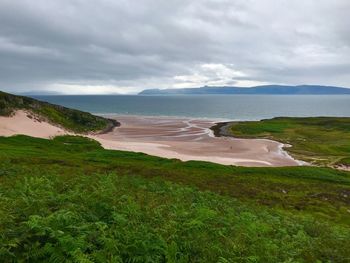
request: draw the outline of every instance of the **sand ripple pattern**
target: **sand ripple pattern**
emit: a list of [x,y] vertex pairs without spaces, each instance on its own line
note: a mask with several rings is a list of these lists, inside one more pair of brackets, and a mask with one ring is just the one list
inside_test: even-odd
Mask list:
[[100,135],[96,138],[100,141],[105,148],[141,152],[157,156],[168,158],[175,158],[186,161],[189,160],[200,160],[232,165],[251,166],[294,166],[301,164],[292,158],[283,150],[283,144],[271,140],[251,139],[241,139],[221,137],[219,138],[215,137],[209,128],[216,122],[215,120],[159,117],[127,116],[113,116],[121,123],[121,127],[117,128],[111,133]]

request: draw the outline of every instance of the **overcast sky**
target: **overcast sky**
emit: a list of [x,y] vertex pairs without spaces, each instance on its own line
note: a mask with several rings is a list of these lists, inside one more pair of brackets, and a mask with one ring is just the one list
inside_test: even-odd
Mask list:
[[197,87],[205,85],[225,85],[248,86],[272,83],[281,84],[318,84],[350,87],[350,0],[140,0],[0,0],[0,89],[11,92],[38,91],[55,91],[69,94],[132,93],[148,88],[168,88]]

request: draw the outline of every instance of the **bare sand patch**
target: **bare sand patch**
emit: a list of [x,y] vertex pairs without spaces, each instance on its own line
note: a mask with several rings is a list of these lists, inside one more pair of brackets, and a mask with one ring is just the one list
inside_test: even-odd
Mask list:
[[0,136],[11,136],[21,134],[30,136],[34,137],[45,138],[51,138],[60,135],[68,134],[68,132],[61,128],[55,126],[47,122],[43,121],[36,118],[31,114],[27,112],[22,110],[17,110],[13,116],[7,117],[0,116]]
[[[212,120],[203,120],[183,118],[150,117],[132,116],[117,116],[116,119],[121,123],[121,127],[114,128],[113,131],[103,134],[87,136],[98,141],[99,141],[104,148],[108,149],[139,152],[166,158],[176,158],[184,161],[193,160],[197,160],[206,161],[228,165],[253,166],[295,166],[301,163],[292,158],[282,149],[283,144],[271,140],[255,139],[239,139],[224,137],[215,137],[209,128],[216,122]],[[61,128],[35,118],[30,113],[20,110],[10,117],[0,117],[0,136],[9,136],[22,134],[34,137],[47,138],[51,138],[59,135],[72,134]]]
[[137,116],[119,116],[115,118],[121,123],[121,127],[116,128],[112,132],[91,137],[100,142],[104,148],[111,149],[141,152],[152,155],[168,158],[176,158],[184,161],[193,160],[199,160],[213,162],[228,165],[255,166],[294,166],[302,164],[288,155],[283,149],[283,144],[274,141],[261,139],[239,139],[224,137],[215,137],[209,127],[214,125],[215,121],[211,120],[204,120],[181,118],[149,117]]

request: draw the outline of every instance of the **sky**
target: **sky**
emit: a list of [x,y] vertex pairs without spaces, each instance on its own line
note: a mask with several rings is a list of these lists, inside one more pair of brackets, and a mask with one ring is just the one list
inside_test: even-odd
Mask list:
[[142,0],[0,0],[0,90],[17,93],[32,92],[75,94],[121,94],[136,93],[147,88],[180,88],[208,86],[250,86],[268,84],[314,84],[350,87],[350,0],[344,0]]

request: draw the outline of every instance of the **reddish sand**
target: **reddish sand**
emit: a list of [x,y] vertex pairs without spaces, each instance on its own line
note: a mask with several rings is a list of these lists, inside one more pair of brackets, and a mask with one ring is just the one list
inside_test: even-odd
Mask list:
[[[209,120],[194,120],[183,118],[172,118],[129,116],[119,116],[115,118],[121,123],[121,126],[106,134],[98,135],[91,135],[88,137],[98,140],[104,148],[109,149],[141,152],[152,155],[168,158],[176,158],[184,161],[191,160],[199,160],[212,162],[229,165],[254,166],[291,166],[300,165],[300,163],[289,156],[286,152],[282,150],[283,145],[275,141],[256,139],[238,139],[223,137],[218,138],[214,136],[209,128],[216,122]],[[16,114],[10,117],[0,117],[0,136],[10,136],[18,134],[22,134],[35,137],[48,138],[69,133],[61,128],[52,125],[46,122],[34,118],[29,114],[24,111],[17,111]]]
[[239,139],[224,137],[214,137],[210,128],[215,122],[210,120],[194,120],[183,118],[173,118],[130,116],[120,116],[116,117],[121,124],[121,127],[114,129],[114,131],[104,135],[92,136],[102,144],[104,148],[147,153],[148,154],[168,158],[176,158],[184,161],[191,160],[201,160],[224,164],[247,166],[291,166],[300,165],[300,163],[292,158],[282,149],[283,144],[271,140],[253,139]]

